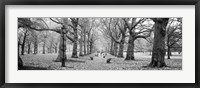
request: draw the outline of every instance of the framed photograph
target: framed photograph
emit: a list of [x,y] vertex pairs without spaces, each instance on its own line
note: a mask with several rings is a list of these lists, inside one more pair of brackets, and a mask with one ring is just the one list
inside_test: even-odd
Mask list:
[[38,1],[11,0],[7,1],[1,1],[1,44],[1,60],[0,68],[1,76],[1,87],[11,88],[42,87],[52,88],[56,87],[67,87],[71,88],[78,87],[103,87],[107,88],[114,87],[135,87],[144,88],[148,87],[157,88],[163,87],[170,88],[196,88],[200,87],[199,74],[199,38],[200,4],[199,0],[165,0],[161,1],[155,0],[135,0],[131,1],[127,0],[95,0],[97,1],[87,0],[82,1],[80,0],[52,0],[48,1],[44,0]]

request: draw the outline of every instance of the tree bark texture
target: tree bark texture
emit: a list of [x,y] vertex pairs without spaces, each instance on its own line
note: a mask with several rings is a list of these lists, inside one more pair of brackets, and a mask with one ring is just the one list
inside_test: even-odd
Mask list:
[[[74,58],[78,58],[77,53],[78,55],[77,50],[77,45],[78,37],[78,33],[77,29],[74,29],[74,38],[73,47],[72,56],[70,57]],[[75,27],[77,28],[78,25],[76,23]]]
[[24,55],[25,43],[26,43],[27,31],[28,33],[27,29],[24,34],[23,41],[21,47],[21,55]]
[[152,56],[151,61],[149,65],[151,67],[165,67],[166,65],[164,60],[165,58],[165,39],[166,31],[166,27],[168,23],[168,18],[157,18],[152,20],[155,22],[154,27],[155,27],[154,31],[154,35],[153,48]]
[[127,52],[125,60],[135,60],[134,55],[134,40],[135,40],[133,36],[130,35],[132,34],[130,34],[128,42],[128,45]]
[[83,38],[84,44],[84,55],[88,54],[86,52],[86,35],[85,30],[87,29],[84,29],[83,36],[84,40]]
[[45,50],[46,44],[46,39],[43,43],[43,52],[41,53],[45,54]]
[[119,44],[119,48],[118,57],[123,58],[124,56],[123,57],[124,44],[125,40],[125,36],[122,36],[122,39],[120,43]]
[[111,39],[111,43],[110,54],[113,55],[114,55],[114,49],[113,51],[114,46],[113,42],[114,43],[113,39],[112,41]]
[[61,62],[64,57],[65,61],[67,59],[66,56],[66,52],[65,54],[66,48],[66,38],[65,40],[64,35],[61,34],[60,38],[60,42],[59,47],[58,55],[55,61],[57,62]]
[[115,42],[114,41],[113,53],[114,51],[114,56],[117,56],[118,46],[117,48],[118,44]]
[[83,56],[82,45],[83,47],[82,43],[83,39],[82,32],[81,33],[81,37],[79,43],[80,44],[79,47],[80,47],[79,52],[79,56]]
[[29,40],[28,45],[28,54],[30,54],[31,46],[31,42]]
[[36,39],[34,42],[34,54],[37,54],[38,52],[38,44],[36,43],[38,43]]
[[19,70],[22,66],[23,68],[23,62],[20,56],[19,51],[20,46],[20,42],[18,40],[18,68]]
[[167,40],[167,53],[168,59],[170,59],[171,53],[170,47],[171,49],[170,44],[170,39],[168,35]]

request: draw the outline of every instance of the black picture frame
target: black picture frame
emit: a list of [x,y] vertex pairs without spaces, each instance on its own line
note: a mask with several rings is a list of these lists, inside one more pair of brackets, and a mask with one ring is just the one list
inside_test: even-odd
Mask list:
[[[200,44],[199,38],[200,36],[200,0],[2,0],[0,3],[1,3],[0,8],[1,12],[0,17],[0,44],[0,87],[7,88],[95,88],[93,87],[100,88],[108,88],[112,87],[121,88],[160,88],[199,88],[200,86],[200,82],[199,78],[200,72],[200,63],[199,56],[200,54],[198,54],[200,49],[198,44]],[[195,83],[5,83],[5,56],[5,6],[8,5],[195,5],[195,55]]]

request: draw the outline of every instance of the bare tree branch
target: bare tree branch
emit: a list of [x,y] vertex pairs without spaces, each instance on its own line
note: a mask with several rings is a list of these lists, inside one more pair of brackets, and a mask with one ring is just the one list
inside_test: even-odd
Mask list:
[[[33,27],[31,27],[31,25],[24,24],[22,25],[30,29],[37,31],[53,31],[59,33],[61,33],[61,30],[59,29],[40,29]],[[21,27],[22,27],[22,26],[21,25]]]
[[75,42],[75,40],[71,37],[69,35],[65,34],[65,35],[70,41]]
[[58,24],[64,25],[62,24],[64,23],[57,21],[56,21],[51,18],[49,18],[50,20]]

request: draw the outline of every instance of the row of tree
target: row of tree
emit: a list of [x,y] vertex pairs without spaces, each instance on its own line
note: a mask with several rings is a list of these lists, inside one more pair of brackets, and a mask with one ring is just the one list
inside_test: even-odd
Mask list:
[[[47,53],[57,53],[58,49],[57,48],[58,42],[59,40],[57,36],[54,32],[46,32],[48,31],[43,32],[39,32],[25,28],[19,28],[18,31],[18,50],[20,54],[21,52],[21,55],[24,55],[24,53],[30,54],[31,53],[35,54],[39,53],[39,51],[44,54]],[[38,50],[38,48],[42,48],[42,51]],[[42,47],[39,47],[40,46]]]
[[[73,46],[72,54],[71,58],[78,58],[78,56],[82,56],[87,55],[93,53],[98,50],[95,44],[98,40],[103,38],[103,41],[107,43],[103,46],[106,51],[115,56],[119,57],[123,57],[124,51],[128,52],[127,53],[125,59],[126,60],[135,60],[134,55],[135,46],[141,49],[147,50],[152,53],[152,61],[149,66],[153,66],[161,67],[166,66],[164,62],[164,57],[167,50],[168,56],[169,59],[172,51],[177,51],[181,52],[182,48],[182,18],[18,18],[18,55],[21,50],[21,55],[23,55],[25,51],[25,47],[27,50],[27,54],[31,53],[31,45],[33,45],[33,53],[37,55],[39,46],[42,46],[42,53],[45,54],[46,52],[51,53],[58,51],[58,58],[54,61],[62,61],[62,66],[64,66],[66,58],[66,49],[68,44]],[[146,40],[146,46],[143,46],[138,40],[142,38]],[[99,37],[100,32],[103,36]],[[19,63],[21,61],[19,57]],[[58,44],[60,46],[57,48]],[[137,44],[134,43],[137,42]]]
[[[108,39],[108,45],[109,51],[107,48],[107,52],[108,50],[110,54],[120,57],[123,57],[123,51],[126,51],[127,53],[125,60],[134,60],[134,53],[135,47],[133,46],[137,45],[136,46],[136,48],[140,48],[141,51],[147,51],[152,52],[153,42],[154,34],[153,29],[154,31],[154,26],[155,22],[152,19],[148,18],[104,18],[106,19],[102,19],[102,24],[103,22],[102,29],[103,34],[105,34],[105,38]],[[166,28],[166,35],[165,40],[168,56],[169,60],[170,59],[171,51],[177,51],[181,52],[182,41],[182,22],[181,18],[170,18]],[[135,43],[136,40],[141,40],[138,38],[142,38],[148,41],[142,43],[146,43],[147,47],[143,44],[141,43],[140,45],[140,41],[137,41],[137,43],[136,45]],[[128,49],[124,50],[124,46],[128,47],[126,48]]]
[[[152,56],[152,61],[149,66],[156,66],[161,67],[166,66],[164,62],[164,58],[166,51],[169,59],[170,59],[171,54],[172,56],[171,51],[177,51],[180,53],[182,50],[182,18],[104,18],[100,20],[102,21],[102,23],[101,28],[103,33],[108,41],[106,49],[111,54],[118,57],[123,57],[123,52],[126,51],[126,55],[125,60],[135,60],[134,55],[135,45],[135,41],[139,39],[140,38],[147,40],[147,47],[143,46],[137,44],[137,49],[138,47],[153,53]],[[127,46],[126,50],[125,51],[124,46]]]
[[[24,55],[25,49],[26,47],[28,51],[28,55],[31,51],[31,44],[33,44],[33,53],[36,54],[38,53],[38,44],[42,44],[42,48],[43,48],[42,52],[44,55],[46,51],[46,47],[48,53],[52,53],[54,51],[56,54],[58,50],[58,56],[56,60],[54,61],[64,61],[67,59],[66,56],[66,48],[67,44],[72,44],[73,46],[72,54],[71,58],[76,58],[80,55],[81,56],[90,54],[95,51],[94,50],[94,43],[97,38],[98,38],[94,30],[96,26],[95,21],[94,19],[82,18],[19,18],[18,21],[18,55],[20,55],[19,51],[21,51],[21,55]],[[79,55],[78,54],[78,45],[79,47]],[[20,59],[22,58],[19,58],[19,62],[22,63]],[[59,48],[57,48],[57,47],[59,43]],[[24,46],[27,45],[27,47]]]

